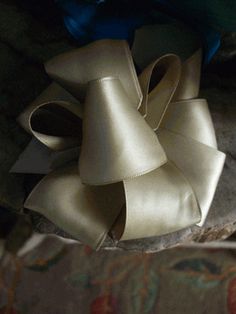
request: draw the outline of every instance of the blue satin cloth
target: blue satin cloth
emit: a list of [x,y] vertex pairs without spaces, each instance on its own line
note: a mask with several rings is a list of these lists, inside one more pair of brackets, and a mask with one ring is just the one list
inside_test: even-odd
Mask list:
[[109,4],[104,1],[96,1],[90,2],[74,0],[57,0],[56,2],[63,11],[65,26],[72,36],[77,40],[79,44],[85,44],[100,39],[110,38],[113,39],[125,39],[131,43],[132,41],[135,29],[143,25],[148,23],[148,13],[150,10],[149,0],[144,4],[140,5],[132,4],[128,1],[125,3],[124,1],[109,3]]
[[[216,52],[220,45],[221,32],[214,18],[209,18],[209,7],[206,7],[207,12],[195,9],[196,1],[188,1],[156,0],[135,1],[131,0],[97,0],[92,1],[72,0],[55,0],[58,6],[63,10],[64,22],[67,29],[80,45],[86,44],[95,40],[107,38],[116,39],[126,39],[131,45],[133,39],[134,33],[136,29],[146,24],[156,24],[165,22],[173,19],[182,21],[189,27],[199,34],[202,39],[202,43],[204,50],[204,64],[208,63]],[[199,5],[204,6],[204,0],[199,0]],[[191,10],[191,3],[193,4],[194,10]],[[201,12],[205,12],[205,15],[201,14]],[[223,29],[222,23],[219,22]]]

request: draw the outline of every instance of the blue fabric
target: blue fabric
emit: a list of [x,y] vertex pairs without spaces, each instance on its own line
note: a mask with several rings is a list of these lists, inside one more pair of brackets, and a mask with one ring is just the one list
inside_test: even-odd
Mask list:
[[[99,39],[109,38],[116,39],[127,39],[131,45],[135,29],[146,24],[157,23],[162,23],[163,19],[169,22],[170,18],[174,19],[178,19],[184,22],[201,36],[204,49],[205,63],[209,62],[219,47],[221,34],[214,24],[216,19],[205,18],[206,14],[202,16],[196,8],[197,2],[191,1],[185,2],[185,6],[182,5],[182,1],[162,0],[147,0],[143,1],[121,0],[88,1],[72,0],[57,0],[56,2],[63,11],[65,24],[67,29],[73,37],[77,40],[79,44],[84,44]],[[153,12],[160,13],[161,16],[153,18]],[[195,9],[191,11],[191,4]],[[199,0],[202,6],[204,1]],[[209,6],[206,8],[209,10]]]
[[97,11],[97,5],[95,4],[81,4],[74,0],[69,0],[71,1],[57,1],[57,2],[61,8],[62,7],[64,11],[64,22],[67,29],[74,38],[81,42],[89,40],[87,37],[88,37],[88,31],[95,16]]
[[89,3],[84,1],[70,0],[58,0],[57,3],[63,10],[64,14],[64,22],[67,29],[74,38],[81,44],[93,41],[99,39],[109,38],[114,39],[125,39],[131,42],[134,34],[135,29],[143,25],[147,16],[147,5],[138,6],[137,10],[133,10],[129,3],[125,5],[127,10],[125,10],[119,5],[108,5],[102,1]]
[[214,55],[217,51],[220,46],[221,39],[221,35],[220,32],[217,31],[212,28],[210,28],[206,26],[199,26],[198,29],[197,29],[201,36],[203,41],[204,51],[204,63],[207,64],[208,64]]

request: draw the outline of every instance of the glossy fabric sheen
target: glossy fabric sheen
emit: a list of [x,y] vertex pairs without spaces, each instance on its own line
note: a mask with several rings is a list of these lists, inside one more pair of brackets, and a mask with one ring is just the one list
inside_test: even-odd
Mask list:
[[79,100],[84,101],[88,82],[106,77],[116,77],[121,81],[124,88],[129,97],[131,102],[134,107],[139,107],[142,97],[141,91],[130,52],[126,41],[106,40],[100,40],[79,49],[76,49],[58,56],[47,62],[45,68],[48,74],[58,83]]
[[80,173],[83,183],[93,185],[107,184],[121,181],[128,178],[137,176],[138,174],[148,172],[164,164],[167,160],[165,153],[158,140],[154,132],[139,113],[132,105],[119,79],[115,78],[108,78],[100,80],[92,81],[88,87],[83,124],[83,143],[79,163]]
[[69,137],[53,136],[49,134],[44,134],[36,131],[32,128],[31,119],[34,113],[38,112],[42,108],[50,104],[55,104],[60,107],[64,108],[80,118],[82,117],[83,113],[83,108],[75,98],[59,85],[55,83],[53,83],[20,115],[18,119],[19,123],[23,126],[26,131],[33,134],[38,140],[51,149],[56,150],[61,150],[79,145],[78,138],[74,137]]
[[37,193],[33,191],[33,195],[28,197],[26,201],[25,206],[43,214],[56,223],[60,227],[69,232],[73,236],[79,239],[85,243],[93,243],[93,247],[98,247],[104,239],[109,229],[110,222],[115,220],[120,209],[124,202],[124,195],[122,182],[115,184],[95,187],[82,184],[78,172],[77,165],[72,164],[55,171],[46,176],[37,187]]
[[[200,75],[201,51],[199,50],[183,63],[178,56],[171,54],[159,58],[146,67],[138,78],[134,68],[131,54],[126,41],[102,40],[56,57],[46,64],[46,71],[56,82],[25,110],[19,119],[24,128],[50,149],[64,153],[67,158],[60,160],[56,170],[52,170],[33,190],[25,202],[25,207],[40,212],[71,235],[95,248],[99,248],[108,233],[118,240],[126,240],[167,234],[195,224],[202,225],[206,219],[224,163],[225,155],[217,150],[214,129],[206,101],[202,99],[194,99],[198,94]],[[57,135],[58,124],[63,118],[74,127],[83,119],[83,131],[82,142],[78,139],[76,131],[66,136]],[[49,132],[34,130],[32,114],[37,115],[39,121],[45,117],[45,110],[56,129]],[[78,165],[69,163],[69,156],[77,146],[81,144]],[[54,107],[68,110],[71,114],[60,116],[60,111]],[[49,103],[55,106],[48,109]]]
[[[148,236],[157,236],[176,231],[191,225],[195,222],[199,221],[199,208],[194,194],[188,182],[179,170],[171,163],[167,162],[166,164],[145,175],[139,176],[134,179],[128,180],[125,181],[126,201],[126,223],[124,227],[124,231],[121,240],[140,238],[140,237],[145,238],[148,230]],[[137,191],[143,191],[138,194]],[[158,199],[158,202],[153,201]]]

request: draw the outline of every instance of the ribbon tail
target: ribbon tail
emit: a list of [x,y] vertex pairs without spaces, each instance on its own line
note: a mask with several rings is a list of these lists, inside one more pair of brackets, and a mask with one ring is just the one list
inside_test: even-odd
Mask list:
[[37,139],[33,138],[22,153],[20,155],[15,163],[12,167],[10,171],[10,172],[15,173],[19,173],[40,174],[46,174],[50,172],[51,160],[52,151],[40,142]]
[[[144,71],[140,74],[139,79],[140,85],[144,96],[139,111],[144,117],[149,126],[154,130],[158,128],[165,114],[169,104],[175,92],[179,82],[181,74],[181,62],[178,56],[172,54],[168,54],[158,59],[144,69]],[[156,86],[152,90],[152,85]]]

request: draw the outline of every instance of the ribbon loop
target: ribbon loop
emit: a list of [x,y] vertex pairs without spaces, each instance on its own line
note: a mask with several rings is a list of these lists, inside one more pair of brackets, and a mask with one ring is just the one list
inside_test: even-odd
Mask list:
[[167,160],[164,152],[153,130],[147,125],[142,117],[134,107],[130,99],[118,78],[109,77],[98,80],[94,80],[89,83],[85,105],[83,125],[83,141],[79,163],[81,178],[84,183],[92,185],[99,185],[117,182],[149,172],[165,163]]
[[[139,111],[144,115],[145,119],[152,129],[156,130],[160,124],[162,119],[173,96],[179,83],[181,71],[181,62],[179,58],[175,55],[168,54],[158,59],[152,63],[143,71],[139,77],[140,85],[144,95],[142,103]],[[160,78],[160,82],[156,82],[155,77],[156,79]],[[151,91],[151,82],[154,87]]]
[[82,103],[84,102],[86,95],[87,85],[90,81],[106,77],[114,76],[120,79],[125,90],[129,96],[133,105],[135,108],[139,107],[142,99],[142,95],[132,59],[127,42],[126,41],[110,40],[100,40],[81,48],[70,51],[53,58],[45,64],[45,68],[50,77],[67,90]]
[[81,140],[81,118],[83,114],[83,108],[77,100],[65,90],[57,84],[53,83],[19,116],[18,120],[25,130],[33,135],[41,142],[52,150],[62,150],[80,145]]
[[199,92],[200,80],[201,71],[202,53],[201,49],[198,49],[192,56],[188,58],[182,63],[182,67],[180,80],[176,91],[173,98],[173,101],[192,99],[198,97]]

